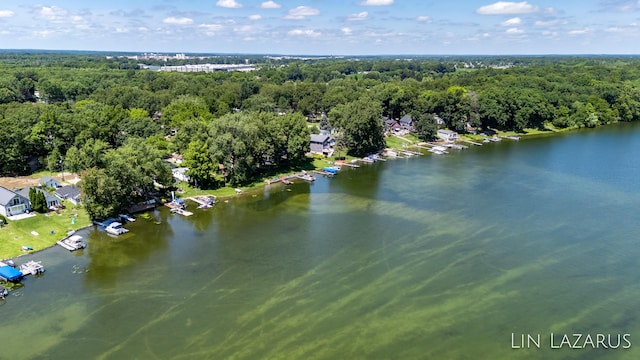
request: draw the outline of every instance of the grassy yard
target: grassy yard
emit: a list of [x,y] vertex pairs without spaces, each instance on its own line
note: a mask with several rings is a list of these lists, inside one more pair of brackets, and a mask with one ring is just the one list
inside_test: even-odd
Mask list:
[[[0,259],[5,259],[14,257],[23,254],[22,246],[27,245],[32,247],[34,252],[52,246],[59,240],[65,237],[65,233],[70,230],[76,230],[80,228],[91,224],[88,214],[82,207],[78,207],[69,202],[65,202],[66,209],[60,211],[60,215],[52,212],[47,215],[43,214],[38,214],[34,217],[21,220],[11,221],[0,229]],[[72,224],[72,218],[76,217],[75,224]],[[31,234],[34,230],[38,235]]]
[[[386,141],[386,146],[389,148],[397,149],[401,149],[405,147],[406,146],[413,144],[395,136],[390,136],[385,139]],[[406,136],[402,136],[404,137],[415,142],[415,140]]]

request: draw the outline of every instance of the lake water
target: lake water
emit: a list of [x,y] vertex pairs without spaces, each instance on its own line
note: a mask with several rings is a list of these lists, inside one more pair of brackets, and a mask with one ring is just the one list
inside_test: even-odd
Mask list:
[[[273,185],[260,192],[240,196],[207,210],[194,210],[194,217],[175,216],[163,208],[152,213],[154,221],[138,218],[128,235],[117,239],[95,230],[85,231],[90,247],[74,254],[57,247],[17,261],[42,260],[48,272],[38,278],[26,278],[24,286],[0,303],[0,359],[133,359],[449,359],[586,358],[636,359],[640,357],[640,256],[639,235],[640,124],[623,124],[550,137],[493,143],[448,154],[390,161],[344,170],[333,179],[320,178],[313,184]],[[563,334],[600,334],[631,334],[632,349],[574,349],[551,349],[549,334]],[[541,335],[540,348],[512,349],[512,333],[518,346],[521,334]]]

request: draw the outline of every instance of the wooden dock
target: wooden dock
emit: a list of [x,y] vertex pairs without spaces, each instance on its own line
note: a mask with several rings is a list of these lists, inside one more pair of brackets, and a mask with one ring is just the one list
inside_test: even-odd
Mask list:
[[361,166],[356,164],[355,164],[344,161],[335,161],[333,165],[338,166],[346,166],[354,168],[358,168]]
[[334,173],[326,172],[328,171],[313,170],[312,172],[316,174],[322,175],[325,176],[331,177],[335,175]]
[[172,213],[175,213],[186,216],[190,216],[194,214],[193,213],[189,211],[184,210],[181,206],[173,202],[168,202],[164,204],[164,205],[170,208]]
[[185,199],[193,201],[201,205],[211,205],[215,203],[216,197],[212,195],[201,195],[197,196],[193,196]]
[[462,140],[460,141],[464,142],[474,145],[478,146],[482,146],[482,144],[480,143],[475,142],[467,140]]

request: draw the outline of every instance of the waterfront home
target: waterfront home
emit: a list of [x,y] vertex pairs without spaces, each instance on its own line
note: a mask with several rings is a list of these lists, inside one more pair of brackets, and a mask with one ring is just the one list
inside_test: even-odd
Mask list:
[[[35,192],[40,192],[44,194],[48,210],[49,209],[50,209],[58,207],[61,205],[59,199],[48,192],[36,187],[35,188]],[[19,190],[16,190],[16,193],[23,196],[27,198],[29,198],[29,192],[31,187],[27,187]]]
[[311,134],[310,143],[310,152],[320,154],[326,154],[331,153],[330,144],[331,137],[328,135]]
[[438,131],[437,129],[437,134],[438,138],[451,142],[455,141],[459,139],[458,133],[455,132],[447,129],[439,129]]
[[75,205],[80,204],[80,188],[76,186],[64,186],[55,190],[54,195],[61,200],[67,200],[71,202]]
[[414,129],[413,119],[412,119],[411,115],[407,114],[408,115],[404,115],[399,121],[399,123],[402,129],[404,130],[413,131]]
[[38,185],[41,186],[48,188],[57,188],[61,186],[59,182],[55,179],[49,176],[44,176],[38,181]]
[[28,196],[26,197],[3,187],[0,187],[0,214],[4,216],[13,216],[22,214],[27,213],[30,209],[30,202]]
[[190,181],[190,177],[185,173],[190,169],[185,167],[184,167],[181,167],[177,168],[173,168],[172,171],[173,177],[179,181],[188,182]]

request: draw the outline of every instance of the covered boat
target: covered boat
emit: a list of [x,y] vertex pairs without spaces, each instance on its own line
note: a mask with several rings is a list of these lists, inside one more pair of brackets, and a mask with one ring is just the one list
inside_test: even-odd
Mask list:
[[112,223],[108,225],[105,229],[106,232],[113,235],[120,235],[125,233],[129,231],[128,229],[124,228],[122,223],[118,222],[112,222]]
[[57,242],[57,244],[70,251],[73,251],[85,248],[88,245],[82,240],[82,236],[76,235],[74,235]]
[[10,266],[0,266],[0,279],[4,279],[6,281],[16,281],[20,280],[23,276],[22,272]]

